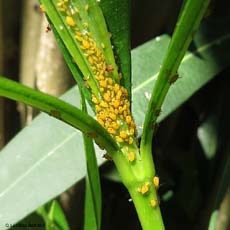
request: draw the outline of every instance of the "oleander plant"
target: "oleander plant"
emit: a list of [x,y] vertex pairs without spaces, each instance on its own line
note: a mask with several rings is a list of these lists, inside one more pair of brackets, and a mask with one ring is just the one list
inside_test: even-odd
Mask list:
[[[33,5],[33,11],[38,15],[29,21],[32,7],[26,8],[26,4],[32,4],[31,1],[23,1],[24,9],[24,17],[22,21],[21,66],[20,79],[29,74],[27,81],[15,82],[0,72],[0,96],[17,101],[22,123],[26,127],[3,148],[0,153],[0,229],[91,230],[110,229],[128,229],[159,230],[177,229],[228,230],[230,225],[230,200],[229,193],[230,163],[228,125],[229,125],[227,100],[229,79],[223,76],[228,74],[230,39],[230,31],[228,27],[229,15],[216,16],[216,3],[209,0],[184,0],[181,4],[172,35],[160,35],[136,48],[131,51],[131,0],[41,0]],[[41,16],[45,22],[45,27],[38,33],[35,27],[41,23]],[[56,85],[65,87],[58,93],[54,93]],[[151,32],[151,26],[146,21],[142,26]],[[58,98],[65,90],[75,84],[77,84],[60,98]],[[34,119],[27,121],[39,111],[43,112]],[[1,45],[6,51],[3,35]],[[34,71],[31,63],[38,62]],[[185,110],[194,116],[183,115]],[[159,124],[172,113],[165,123]],[[40,45],[35,44],[40,35]],[[52,79],[44,83],[52,73]],[[135,14],[132,20],[139,21]],[[53,41],[48,39],[50,35],[54,36]],[[110,197],[106,192],[110,186]]]

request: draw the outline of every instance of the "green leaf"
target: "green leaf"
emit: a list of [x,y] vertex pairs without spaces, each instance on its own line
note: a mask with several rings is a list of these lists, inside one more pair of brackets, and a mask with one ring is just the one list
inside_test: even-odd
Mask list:
[[[52,223],[53,226],[57,226],[60,230],[69,230],[70,228],[67,221],[64,213],[61,207],[58,202],[54,200],[51,205],[48,215],[51,223]],[[52,228],[48,228],[48,230],[50,229]]]
[[215,116],[210,116],[199,126],[197,134],[198,138],[200,141],[201,146],[207,158],[207,159],[211,159],[215,156],[218,146],[217,124],[217,119],[216,121]]
[[[55,29],[55,35],[59,35],[70,54],[77,65],[82,74],[83,78],[93,94],[99,97],[100,93],[98,81],[98,77],[105,74],[105,72],[117,82],[121,81],[118,74],[118,69],[115,60],[109,35],[102,11],[97,1],[93,0],[72,1],[48,0],[40,0],[50,21]],[[112,66],[113,71],[107,71],[105,66]]]
[[101,0],[100,5],[107,23],[108,28],[112,35],[112,38],[111,38],[114,49],[115,55],[117,55],[117,63],[123,75],[122,84],[125,86],[131,96],[131,54],[130,50],[131,48],[130,40],[131,42],[130,35],[130,12],[131,0]]
[[94,229],[98,229],[97,224],[97,219],[95,211],[95,207],[93,203],[92,194],[91,189],[90,191],[90,186],[89,181],[90,180],[86,179],[85,200],[84,207],[84,230],[89,230],[93,228]]
[[41,207],[37,210],[37,213],[41,216],[42,216],[46,224],[46,229],[49,230],[53,230],[51,229],[58,230],[69,230],[70,228],[67,221],[64,213],[61,207],[57,201],[55,200],[53,200],[53,201]]
[[[56,196],[84,177],[86,173],[84,151],[82,139],[80,132],[57,120],[51,118],[45,114],[40,114],[32,123],[19,134],[1,151],[0,158],[0,228],[4,229],[5,222],[15,223],[49,200]],[[180,79],[172,86],[165,102],[159,121],[163,120],[167,116],[177,108],[218,73],[228,64],[230,43],[230,33],[227,31],[213,31],[206,37],[198,37],[196,43],[196,49],[186,55],[179,70]],[[133,78],[133,112],[140,134],[148,101],[147,97],[155,82],[156,75],[161,63],[169,42],[169,37],[164,35],[145,44],[139,47],[132,52]],[[68,101],[79,107],[79,95],[75,87],[62,98]],[[98,164],[101,165],[104,161],[102,157],[103,152],[96,147]],[[215,28],[223,29],[229,27],[217,26],[216,24]],[[218,63],[213,54],[214,52],[218,57]],[[150,64],[148,60],[152,60]]]
[[211,215],[210,221],[209,224],[208,230],[216,230],[215,224],[216,226],[216,220],[218,215],[218,211],[216,209]]
[[[87,230],[92,230],[90,229],[100,230],[101,228],[101,207],[102,203],[101,198],[101,189],[99,173],[96,156],[95,150],[92,139],[87,136],[84,133],[83,136],[84,146],[86,158],[86,166],[87,170],[86,181],[86,189],[85,202],[84,229]],[[87,109],[84,96],[82,92],[81,93],[81,97],[82,111],[86,112],[87,114]]]
[[174,82],[177,80],[178,76],[177,72],[183,58],[199,26],[207,8],[209,4],[210,0],[187,0],[184,5],[178,20],[177,21],[175,29],[163,62],[158,74],[156,82],[152,90],[145,117],[144,121],[143,130],[140,146],[140,150],[142,159],[147,169],[149,164],[152,164],[152,142],[153,136],[155,129],[157,120],[160,114],[161,109],[169,90]]
[[74,63],[71,55],[68,51],[65,45],[59,35],[55,28],[55,27],[52,26],[52,30],[55,36],[57,42],[67,64],[72,74],[78,85],[81,89],[82,90],[87,101],[90,105],[93,110],[94,110],[94,103],[93,103],[91,98],[91,94],[89,90],[85,85],[82,74],[76,63]]

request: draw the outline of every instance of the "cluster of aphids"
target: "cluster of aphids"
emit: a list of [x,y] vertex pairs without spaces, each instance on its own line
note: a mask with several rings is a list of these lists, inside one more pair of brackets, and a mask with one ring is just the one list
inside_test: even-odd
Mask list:
[[[93,38],[89,28],[89,25],[87,21],[83,22],[81,15],[81,13],[77,7],[70,6],[68,0],[60,0],[57,4],[58,10],[65,15],[65,23],[74,31],[75,39],[89,64],[93,76],[87,76],[83,77],[86,83],[93,77],[98,87],[98,95],[92,94],[92,100],[95,105],[96,115],[97,120],[109,133],[114,139],[122,145],[126,144],[131,145],[134,143],[134,137],[136,132],[136,128],[130,112],[130,104],[127,90],[118,83],[122,77],[120,73],[118,79],[115,79],[113,72],[115,67],[108,63],[107,64],[103,53],[107,47],[106,47],[104,43],[98,44]],[[91,9],[87,3],[84,8],[84,14],[89,13]],[[129,160],[132,161],[136,158],[130,155]],[[90,83],[86,85],[90,88]],[[75,15],[78,15],[77,20]]]
[[[148,195],[150,190],[150,187],[153,185],[154,186],[156,190],[158,190],[160,181],[158,176],[154,176],[154,177],[152,181],[153,182],[148,182],[144,183],[141,187],[138,188],[138,192],[139,192],[144,196]],[[156,199],[151,199],[150,202],[151,207],[156,208],[159,203],[160,202]]]

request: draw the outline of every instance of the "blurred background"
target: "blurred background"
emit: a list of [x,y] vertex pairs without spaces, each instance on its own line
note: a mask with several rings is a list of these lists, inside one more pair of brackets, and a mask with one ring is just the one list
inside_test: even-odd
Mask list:
[[[229,89],[230,81],[229,77],[230,71],[228,67],[216,77],[169,117],[162,122],[154,140],[154,156],[158,174],[161,179],[161,185],[159,191],[162,211],[167,230],[207,230],[214,207],[218,202],[220,213],[215,230],[230,230],[230,192],[229,181],[222,184],[223,173],[229,173],[230,138],[229,131],[230,126]],[[0,75],[7,77],[44,92],[57,96],[61,95],[75,84],[58,48],[47,21],[42,13],[36,0],[10,0],[6,1],[0,0]],[[149,40],[164,33],[172,34],[183,0],[132,0],[132,49]],[[112,164],[108,163],[101,168],[101,173],[103,200],[103,230],[129,229],[136,230],[141,229],[132,203],[128,202],[130,196],[121,184],[118,176]],[[20,130],[31,122],[39,112],[29,107],[0,97],[0,149],[4,147]],[[72,230],[82,229],[84,198],[84,181],[81,181],[58,198],[66,214]],[[211,21],[226,20],[230,15],[230,5],[229,1],[220,0],[211,2],[206,19]],[[208,132],[211,149],[205,149],[202,138],[202,132]]]

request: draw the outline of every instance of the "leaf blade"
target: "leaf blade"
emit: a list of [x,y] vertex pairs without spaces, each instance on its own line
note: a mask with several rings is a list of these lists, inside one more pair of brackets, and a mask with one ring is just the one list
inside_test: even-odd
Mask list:
[[[85,203],[84,214],[85,212],[84,219],[84,228],[85,230],[96,229],[100,230],[101,228],[101,208],[102,202],[101,193],[101,189],[99,173],[94,145],[93,144],[93,140],[83,133],[83,137],[84,147],[86,158],[86,167],[87,171],[86,180],[86,188]],[[81,93],[81,99],[82,111],[86,112],[88,114],[86,105],[84,95],[82,91],[80,91]]]

